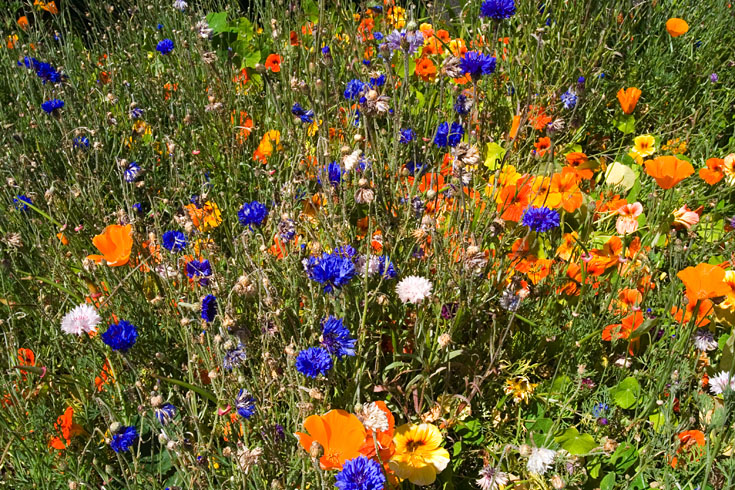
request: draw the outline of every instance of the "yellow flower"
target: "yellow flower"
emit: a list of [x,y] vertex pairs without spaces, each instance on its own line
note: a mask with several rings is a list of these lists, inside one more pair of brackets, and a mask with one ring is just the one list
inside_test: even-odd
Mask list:
[[725,274],[724,282],[726,283],[729,288],[724,300],[719,306],[730,311],[735,312],[735,270],[728,270]]
[[433,424],[405,424],[397,428],[393,440],[397,449],[389,464],[390,469],[401,479],[407,479],[415,485],[423,486],[432,484],[436,479],[436,475],[445,469],[450,459],[448,451],[441,446],[443,441],[439,429]]
[[644,158],[654,154],[656,152],[655,143],[655,138],[651,135],[641,135],[634,138],[634,145],[629,154],[631,157],[635,159],[638,164],[642,164]]
[[405,27],[405,9],[398,6],[394,6],[388,10],[388,15],[387,13],[388,20],[395,28],[399,30]]
[[527,403],[537,384],[531,382],[524,376],[518,376],[514,378],[507,380],[504,388],[505,394],[513,394],[513,401],[516,403],[523,401]]

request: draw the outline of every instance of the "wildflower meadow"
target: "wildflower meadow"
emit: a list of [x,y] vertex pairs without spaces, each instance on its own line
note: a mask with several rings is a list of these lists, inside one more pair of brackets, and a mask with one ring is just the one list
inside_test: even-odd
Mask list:
[[542,489],[733,489],[735,479],[735,7],[726,0],[333,0],[5,0],[0,3],[0,173],[0,488],[25,489],[481,490]]

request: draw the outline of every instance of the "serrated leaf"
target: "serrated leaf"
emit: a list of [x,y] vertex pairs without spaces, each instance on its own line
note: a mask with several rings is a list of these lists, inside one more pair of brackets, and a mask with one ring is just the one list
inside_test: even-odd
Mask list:
[[562,435],[555,437],[555,441],[560,444],[563,449],[574,455],[580,455],[589,453],[598,446],[591,435],[587,434],[580,434],[576,428],[570,426]]
[[612,397],[616,405],[624,409],[628,409],[635,406],[638,402],[641,392],[641,388],[639,382],[633,377],[627,377],[611,390]]

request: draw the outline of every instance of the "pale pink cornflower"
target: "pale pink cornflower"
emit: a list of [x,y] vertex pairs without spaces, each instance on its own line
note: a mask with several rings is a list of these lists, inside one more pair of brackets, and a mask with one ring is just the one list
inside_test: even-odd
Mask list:
[[97,325],[101,322],[101,318],[98,314],[95,308],[87,304],[81,304],[66,314],[63,318],[61,324],[62,331],[69,334],[80,335],[83,333],[90,333],[95,331]]
[[426,278],[415,276],[408,276],[401,280],[396,287],[396,292],[403,303],[412,303],[417,304],[431,295],[433,284]]
[[709,386],[712,393],[716,395],[721,394],[728,389],[735,391],[735,376],[725,371],[720,371],[716,376],[709,378]]

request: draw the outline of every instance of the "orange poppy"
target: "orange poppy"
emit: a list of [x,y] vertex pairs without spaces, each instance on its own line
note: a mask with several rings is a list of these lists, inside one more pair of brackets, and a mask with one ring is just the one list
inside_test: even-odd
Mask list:
[[725,282],[725,270],[718,266],[705,263],[701,263],[694,267],[689,267],[677,273],[677,277],[685,284],[687,297],[691,303],[696,303],[697,300],[701,300],[725,296],[729,290],[728,286]]
[[631,87],[626,89],[620,89],[617,94],[617,98],[620,104],[623,111],[626,115],[631,114],[634,110],[642,93],[637,87]]
[[40,9],[44,10],[52,14],[58,14],[58,10],[56,6],[54,1],[49,2],[45,2],[38,0],[34,0],[34,6],[36,6]]
[[18,26],[22,29],[25,30],[29,27],[29,22],[27,17],[25,16],[21,16],[17,21]]
[[109,384],[114,383],[115,379],[108,359],[106,359],[101,371],[99,375],[95,377],[95,386],[98,392],[103,391],[105,384]]
[[571,167],[565,167],[560,174],[554,174],[552,177],[552,188],[559,192],[561,197],[561,205],[565,211],[571,213],[577,210],[583,203],[584,197],[578,186],[577,180],[578,174]]
[[680,36],[688,32],[689,28],[687,22],[682,19],[678,18],[670,18],[666,23],[666,30],[671,36],[675,38]]
[[[689,430],[681,432],[678,436],[680,446],[677,450],[677,456],[683,452],[689,452],[695,449],[695,454],[703,452],[703,448],[706,444],[705,434],[701,431],[697,430]],[[674,457],[671,462],[671,467],[676,468],[678,461],[678,457]]]
[[586,269],[589,274],[597,276],[602,274],[609,268],[617,266],[620,262],[620,257],[623,247],[621,239],[616,236],[612,236],[601,249],[594,249],[590,250],[590,255],[587,259]]
[[311,451],[312,443],[317,442],[323,449],[323,454],[320,459],[321,469],[326,470],[336,469],[341,470],[345,461],[358,457],[366,438],[366,431],[363,425],[356,416],[340,409],[330,411],[323,415],[313,415],[308,417],[303,424],[308,434],[299,432],[295,433],[301,445],[307,452]]
[[569,168],[574,171],[579,179],[590,180],[593,176],[593,171],[588,164],[589,160],[586,154],[582,152],[572,152],[565,155],[565,158]]
[[706,162],[706,168],[701,168],[699,171],[699,175],[708,185],[714,185],[724,178],[723,168],[724,164],[724,159],[716,158],[709,158]]
[[603,330],[602,335],[602,339],[606,341],[611,341],[621,339],[628,339],[633,331],[637,329],[643,323],[644,319],[642,312],[637,311],[632,314],[627,316],[623,319],[621,324],[614,324],[606,326]]
[[433,81],[437,74],[437,67],[429,58],[423,57],[416,61],[415,74],[424,81],[428,82]]
[[521,117],[520,115],[515,115],[512,119],[512,123],[511,128],[508,135],[508,139],[511,140],[515,139],[517,137],[520,125]]
[[544,130],[548,124],[552,122],[552,117],[547,115],[545,111],[544,107],[531,105],[529,107],[529,120],[534,128],[538,131]]
[[61,431],[63,439],[58,437],[53,437],[49,442],[48,446],[60,450],[64,450],[69,444],[73,436],[83,433],[84,429],[80,425],[73,423],[73,408],[68,406],[63,415],[59,416],[54,426],[56,429]]
[[271,54],[266,58],[265,68],[275,73],[280,72],[281,68],[282,58],[279,54]]
[[648,175],[654,178],[659,186],[663,189],[670,189],[680,182],[694,173],[694,168],[688,161],[681,160],[674,156],[662,156],[645,162],[645,170]]
[[690,301],[683,310],[674,306],[671,307],[670,311],[676,321],[684,325],[688,324],[691,320],[696,308],[696,316],[695,327],[703,327],[708,325],[711,321],[707,318],[713,311],[713,303],[708,299],[697,302]]
[[498,203],[497,212],[501,214],[501,220],[519,222],[522,216],[524,210],[528,205],[530,201],[532,191],[532,187],[529,181],[525,179],[521,182],[520,179],[514,184],[504,186],[499,193],[496,200]]
[[109,225],[103,230],[102,234],[98,235],[93,238],[93,244],[103,255],[89,255],[87,258],[94,260],[97,264],[101,264],[102,258],[106,261],[108,266],[116,267],[128,264],[133,242],[131,235],[132,227],[129,223],[128,225]]
[[566,276],[567,282],[561,287],[557,289],[557,293],[572,296],[576,296],[580,294],[580,290],[579,288],[582,282],[582,269],[578,264],[572,263],[567,267]]

